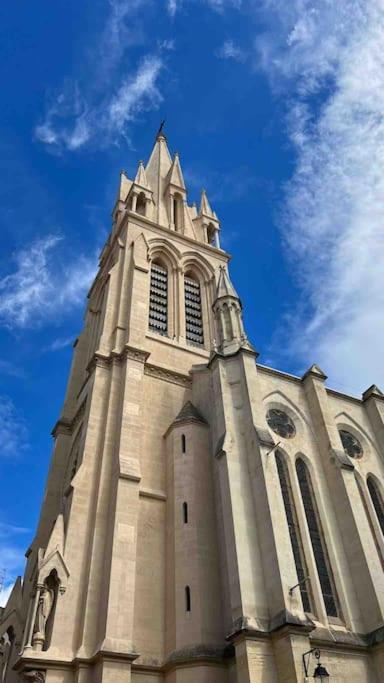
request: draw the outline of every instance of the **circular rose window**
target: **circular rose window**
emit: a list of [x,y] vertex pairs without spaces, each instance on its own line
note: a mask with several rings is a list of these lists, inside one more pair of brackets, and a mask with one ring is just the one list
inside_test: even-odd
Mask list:
[[284,438],[291,438],[295,435],[296,431],[294,424],[290,417],[284,411],[277,409],[271,408],[267,413],[267,422],[270,428],[276,433],[280,436]]
[[360,443],[356,437],[348,431],[344,430],[339,430],[340,435],[343,447],[345,452],[352,458],[360,458],[363,454],[363,449]]

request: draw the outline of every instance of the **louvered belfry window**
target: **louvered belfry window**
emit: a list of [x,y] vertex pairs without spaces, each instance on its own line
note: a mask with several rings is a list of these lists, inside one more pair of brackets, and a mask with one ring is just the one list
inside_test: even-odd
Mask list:
[[311,601],[309,591],[309,582],[304,580],[308,578],[308,570],[306,564],[300,531],[288,471],[282,455],[277,451],[275,456],[287,521],[298,580],[301,583],[299,587],[304,611],[311,612]]
[[184,280],[185,308],[186,330],[186,338],[188,343],[202,346],[204,341],[202,315],[200,283],[192,277],[185,277]]
[[157,263],[153,263],[151,267],[150,292],[149,313],[149,329],[155,332],[166,336],[168,332],[168,273],[166,268]]
[[310,475],[307,467],[303,460],[298,459],[296,463],[296,469],[311,542],[314,556],[327,615],[331,617],[339,617],[339,611],[331,568],[327,550],[319,518]]

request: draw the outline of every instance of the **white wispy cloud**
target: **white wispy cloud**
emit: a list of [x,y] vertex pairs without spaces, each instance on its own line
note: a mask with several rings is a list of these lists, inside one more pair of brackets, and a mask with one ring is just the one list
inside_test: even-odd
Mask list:
[[44,348],[44,352],[54,352],[60,350],[69,346],[73,344],[74,340],[74,336],[69,336],[71,337],[60,337],[55,339],[48,345]]
[[142,60],[134,74],[130,73],[123,79],[115,92],[101,101],[91,103],[80,94],[80,89],[78,83],[69,83],[59,94],[50,105],[43,122],[36,127],[35,134],[39,141],[57,150],[66,149],[70,151],[76,151],[88,143],[103,145],[128,137],[128,126],[140,113],[153,108],[157,108],[162,98],[157,82],[164,63],[159,55],[149,55]]
[[134,77],[130,76],[123,82],[118,91],[111,101],[107,111],[106,124],[106,128],[110,130],[111,134],[120,135],[125,135],[127,124],[135,118],[138,114],[146,109],[155,108],[161,102],[162,98],[157,86],[157,81],[163,65],[161,59],[156,56],[151,56],[144,59]]
[[167,0],[167,8],[170,15],[173,16],[175,15],[178,9],[180,9],[181,5],[181,0]]
[[271,31],[257,40],[259,58],[275,89],[289,94],[288,130],[296,155],[296,169],[287,187],[282,215],[285,238],[303,296],[301,309],[292,313],[289,329],[291,352],[307,363],[317,361],[330,377],[330,382],[349,391],[360,391],[373,382],[384,385],[383,343],[384,323],[384,240],[383,217],[384,181],[384,59],[382,47],[384,39],[384,14],[381,0],[341,0],[337,3],[303,0],[281,3],[276,0],[268,0],[263,6],[270,19]]
[[246,59],[246,54],[244,50],[231,39],[227,39],[222,45],[216,52],[216,56],[222,59],[231,59],[242,62]]
[[[243,0],[198,0],[201,4],[206,5],[212,9],[222,13],[226,9],[232,8],[239,9],[243,6]],[[182,9],[182,7],[192,0],[166,0],[166,4],[168,12],[173,18],[177,12]],[[191,1],[196,2],[196,0]]]
[[172,40],[164,40],[157,45],[153,54],[148,54],[135,66],[127,62],[126,56],[130,47],[143,41],[142,28],[145,6],[150,4],[151,0],[108,0],[109,12],[103,29],[97,40],[93,39],[93,47],[88,47],[86,76],[67,78],[63,85],[54,96],[50,97],[45,115],[35,128],[35,137],[49,149],[53,151],[76,151],[89,144],[100,146],[118,142],[123,138],[128,138],[129,125],[140,113],[158,106],[162,99],[158,83],[164,63],[164,52],[172,48]]
[[24,555],[25,549],[24,545],[27,540],[26,535],[30,533],[30,529],[25,528],[2,522],[0,522],[0,580],[3,585],[0,591],[0,607],[5,606],[13,587],[16,576],[22,574],[25,562]]
[[38,239],[17,253],[15,257],[15,267],[13,272],[0,279],[0,325],[11,329],[20,328],[36,327],[45,321],[55,319],[68,313],[76,306],[83,303],[85,294],[91,283],[96,271],[96,257],[85,256],[81,254],[70,258],[67,265],[58,248],[62,241],[61,236],[53,234],[42,239]]
[[[28,448],[28,431],[24,420],[19,414],[10,398],[4,395],[0,395],[0,457],[5,458],[13,458],[18,456]],[[0,525],[0,538],[4,536],[6,529]],[[0,567],[2,566],[0,561]]]

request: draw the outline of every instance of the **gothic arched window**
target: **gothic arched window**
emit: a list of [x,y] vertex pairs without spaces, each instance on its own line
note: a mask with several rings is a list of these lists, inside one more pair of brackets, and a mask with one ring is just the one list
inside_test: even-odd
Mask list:
[[304,508],[310,537],[314,556],[327,615],[331,617],[338,617],[340,616],[332,572],[324,537],[322,530],[312,484],[310,474],[306,465],[300,457],[296,462],[296,469]]
[[151,266],[150,283],[149,319],[149,329],[157,333],[164,335],[168,335],[168,273],[167,268],[157,262],[153,262]]
[[300,583],[300,590],[304,612],[312,612],[311,605],[311,598],[309,592],[309,583],[304,580],[308,577],[308,570],[306,564],[300,531],[290,480],[288,469],[281,453],[277,451],[275,457],[287,521],[298,580]]
[[191,274],[187,274],[184,279],[185,316],[186,328],[186,338],[188,343],[201,346],[204,344],[203,323],[202,316],[201,293],[199,281]]
[[372,476],[368,476],[367,481],[367,485],[370,495],[377,517],[381,530],[384,536],[384,502],[377,484],[374,480]]

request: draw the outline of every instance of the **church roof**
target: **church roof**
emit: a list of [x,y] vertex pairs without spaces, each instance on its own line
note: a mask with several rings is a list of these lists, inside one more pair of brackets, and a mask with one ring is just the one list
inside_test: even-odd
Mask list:
[[203,423],[207,424],[205,419],[191,401],[187,401],[175,419],[172,424],[175,425],[175,424],[190,421],[194,421]]

